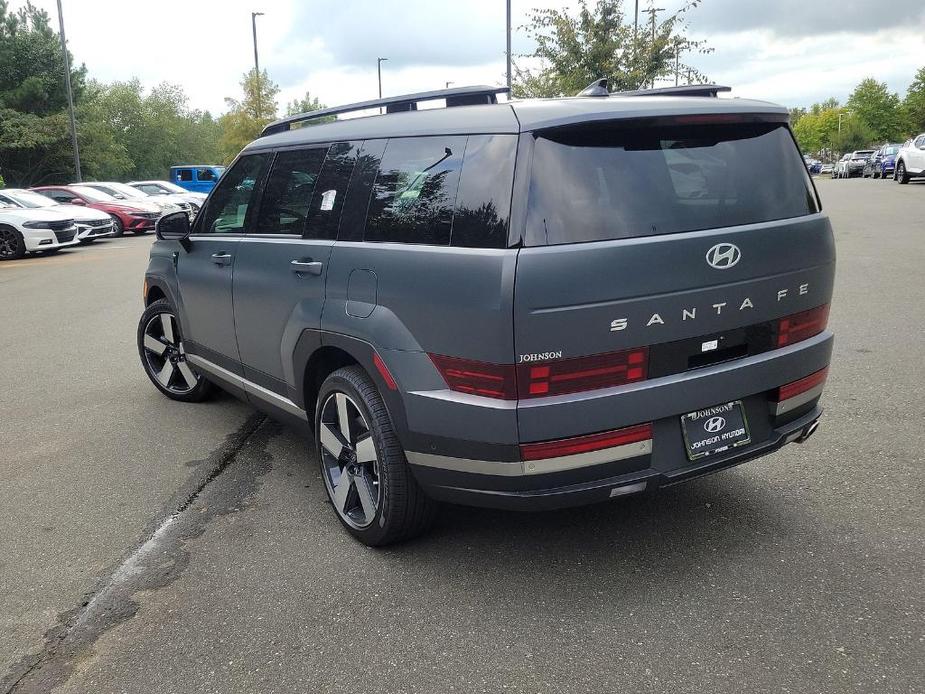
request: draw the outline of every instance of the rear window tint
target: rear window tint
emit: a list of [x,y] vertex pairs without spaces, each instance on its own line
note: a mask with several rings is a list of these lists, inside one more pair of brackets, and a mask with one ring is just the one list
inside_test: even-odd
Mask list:
[[514,166],[516,154],[517,138],[513,135],[474,135],[469,137],[465,152],[465,159],[460,178],[452,229],[451,245],[462,247],[503,248],[508,242],[508,222],[510,211]]
[[370,201],[365,236],[365,241],[395,242],[440,245],[449,245],[459,175],[467,138],[463,136],[434,136],[436,137],[398,138],[389,140],[379,166]]
[[587,126],[536,137],[528,205],[527,245],[575,243],[666,234],[747,224],[796,217],[819,211],[803,160],[786,126],[778,124],[713,125],[622,128]]

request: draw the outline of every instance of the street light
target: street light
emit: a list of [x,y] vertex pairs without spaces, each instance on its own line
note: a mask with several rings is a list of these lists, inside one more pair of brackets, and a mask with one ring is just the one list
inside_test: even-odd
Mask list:
[[[386,57],[378,57],[377,60],[378,89],[379,99],[382,100],[382,88],[381,67],[381,63],[389,59]],[[383,112],[380,106],[380,114]]]
[[445,88],[448,89],[449,89],[450,85],[456,83],[453,81],[446,81],[445,84]]
[[75,165],[75,173],[77,182],[82,182],[82,177],[78,145],[76,129],[76,122],[70,75],[70,69],[69,56],[67,50],[64,24],[61,0],[57,0],[57,5],[59,17],[60,37],[63,57],[66,94],[68,103],[71,135],[73,152]]
[[254,51],[255,73],[256,99],[256,116],[259,120],[262,111],[260,93],[260,76],[256,27],[256,17],[265,15],[263,12],[252,12],[252,22],[253,44]]
[[852,115],[852,111],[847,111],[841,112],[840,110],[838,118],[838,133],[841,134],[842,126],[842,119],[844,116],[848,116]]

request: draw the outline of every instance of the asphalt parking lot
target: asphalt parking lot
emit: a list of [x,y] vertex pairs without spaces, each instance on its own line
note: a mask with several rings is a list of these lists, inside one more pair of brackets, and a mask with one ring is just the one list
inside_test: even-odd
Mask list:
[[553,513],[519,514],[449,507],[429,537],[382,551],[362,547],[341,530],[326,501],[308,441],[225,395],[200,406],[170,402],[155,391],[140,369],[134,340],[150,237],[117,239],[43,258],[0,263],[0,692],[921,692],[925,691],[925,359],[925,184],[821,179],[816,182],[836,230],[840,265],[830,324],[838,336],[822,426],[811,440],[744,466],[650,496]]

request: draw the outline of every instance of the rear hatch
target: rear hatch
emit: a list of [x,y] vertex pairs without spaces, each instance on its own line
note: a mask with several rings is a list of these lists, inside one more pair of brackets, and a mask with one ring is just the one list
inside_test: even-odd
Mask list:
[[[521,436],[525,441],[587,433],[588,421],[566,422],[549,429],[550,418],[539,416],[531,398],[580,397],[586,392],[678,374],[776,349],[775,319],[829,304],[832,288],[835,256],[831,230],[787,124],[758,117],[721,115],[657,121],[613,121],[524,134],[532,155],[526,223],[515,278],[515,350],[519,376]],[[634,423],[614,420],[613,428]]]

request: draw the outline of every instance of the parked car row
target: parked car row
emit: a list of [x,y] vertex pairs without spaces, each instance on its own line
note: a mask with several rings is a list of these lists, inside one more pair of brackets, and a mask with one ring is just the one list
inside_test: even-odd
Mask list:
[[857,176],[865,178],[880,179],[890,178],[902,184],[908,183],[912,178],[925,177],[925,132],[917,137],[906,141],[904,144],[888,143],[876,150],[859,150],[847,153],[832,167],[830,174],[832,178],[851,178]]
[[99,238],[121,236],[127,231],[141,235],[154,229],[156,221],[163,215],[176,212],[185,212],[191,220],[199,211],[206,195],[185,190],[167,181],[140,181],[127,184],[115,182],[84,182],[75,184],[40,186],[29,189],[0,188],[0,260],[18,259],[31,252],[52,254],[63,248],[81,243],[88,244]]

